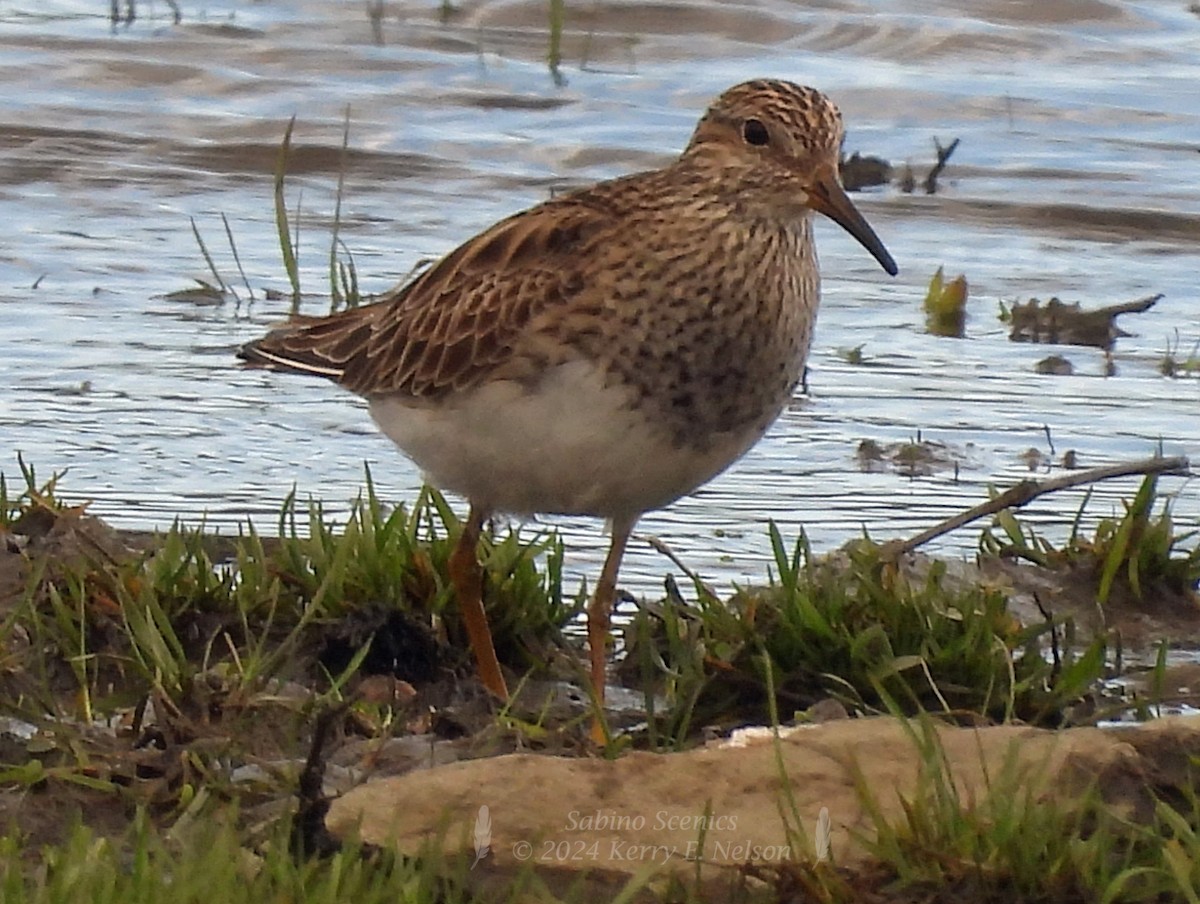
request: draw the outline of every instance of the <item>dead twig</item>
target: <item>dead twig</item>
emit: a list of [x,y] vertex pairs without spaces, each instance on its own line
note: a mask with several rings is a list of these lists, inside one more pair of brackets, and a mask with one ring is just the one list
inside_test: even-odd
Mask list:
[[937,190],[937,179],[945,168],[951,156],[960,143],[960,138],[955,138],[948,146],[943,147],[935,136],[934,140],[937,157],[936,162],[924,181],[923,185],[926,194],[935,194]]
[[1163,473],[1186,475],[1190,474],[1188,458],[1181,456],[1157,457],[1074,472],[1048,480],[1024,480],[988,501],[958,514],[934,526],[907,540],[887,542],[883,545],[882,554],[896,558],[911,552],[926,543],[982,517],[995,514],[1008,508],[1018,508],[1041,496],[1052,492],[1120,477]]
[[328,858],[341,849],[341,843],[331,835],[325,825],[325,817],[330,807],[330,802],[323,792],[327,755],[327,747],[336,722],[346,714],[353,702],[349,699],[325,709],[317,715],[309,752],[299,778],[297,790],[299,805],[292,822],[290,842],[293,855],[299,860]]

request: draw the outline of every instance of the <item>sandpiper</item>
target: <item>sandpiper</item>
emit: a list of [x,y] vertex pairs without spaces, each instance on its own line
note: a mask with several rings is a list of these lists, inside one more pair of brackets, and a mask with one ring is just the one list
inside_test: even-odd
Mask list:
[[838,167],[844,127],[838,109],[820,91],[779,80],[754,80],[725,90],[705,112],[684,152],[668,165],[565,194],[501,221],[458,247],[418,277],[367,305],[286,325],[241,348],[239,356],[254,365],[324,377],[365,398],[376,424],[436,485],[466,497],[470,510],[450,561],[451,577],[483,684],[501,699],[509,696],[484,612],[477,546],[484,519],[496,512],[591,515],[611,522],[611,545],[587,613],[591,677],[598,700],[603,701],[610,620],[620,563],[634,525],[642,513],[668,505],[721,473],[758,441],[789,400],[805,366],[819,300],[819,276],[810,215],[819,211],[843,226],[892,276],[898,272],[892,257],[841,188]]

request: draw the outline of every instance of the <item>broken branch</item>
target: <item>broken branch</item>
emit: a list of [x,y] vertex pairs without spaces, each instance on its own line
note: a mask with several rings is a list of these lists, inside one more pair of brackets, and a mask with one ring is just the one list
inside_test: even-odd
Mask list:
[[1024,480],[988,501],[958,514],[907,540],[887,542],[883,546],[883,554],[897,558],[913,551],[927,542],[985,516],[995,514],[1008,508],[1019,508],[1044,494],[1124,476],[1158,474],[1190,475],[1188,458],[1181,456],[1159,457],[1095,468],[1068,474],[1048,480]]
[[923,183],[926,194],[935,194],[937,189],[937,179],[945,168],[951,156],[960,143],[960,138],[955,138],[948,146],[943,147],[935,136],[934,140],[937,157],[936,162]]

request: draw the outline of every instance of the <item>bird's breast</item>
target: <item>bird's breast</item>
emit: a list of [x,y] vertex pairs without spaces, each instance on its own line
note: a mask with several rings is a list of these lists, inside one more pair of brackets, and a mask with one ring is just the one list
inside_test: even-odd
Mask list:
[[608,329],[574,332],[579,353],[603,364],[611,381],[625,386],[640,399],[640,404],[682,444],[701,447],[730,432],[757,439],[783,408],[802,374],[810,344],[819,296],[819,276],[807,224],[796,230],[755,231],[727,224],[705,236],[713,246],[705,256],[693,249],[673,254],[646,254],[640,263],[638,280],[614,278],[610,287]]

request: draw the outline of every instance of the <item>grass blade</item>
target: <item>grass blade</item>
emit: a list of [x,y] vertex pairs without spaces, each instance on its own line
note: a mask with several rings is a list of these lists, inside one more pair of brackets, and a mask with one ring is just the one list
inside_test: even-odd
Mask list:
[[250,300],[254,300],[255,296],[252,288],[245,273],[231,228],[226,216],[223,212],[221,216],[229,244],[239,273],[246,288]]
[[282,258],[291,286],[294,304],[298,302],[300,295],[300,283],[295,249],[292,243],[288,217],[284,196],[284,183],[295,120],[295,115],[289,121],[279,151],[274,177],[274,205],[277,235],[279,239]]
[[194,217],[189,217],[193,233],[202,254],[217,284],[223,293],[229,292],[228,286],[224,282],[217,269],[213,260],[199,231]]
[[340,156],[338,178],[335,200],[335,208],[331,232],[329,255],[329,277],[331,297],[331,313],[335,313],[342,304],[349,304],[349,300],[342,292],[339,286],[339,269],[337,256],[339,241],[340,217],[344,188],[347,160],[350,114],[350,105],[346,106],[343,128],[343,137]]

